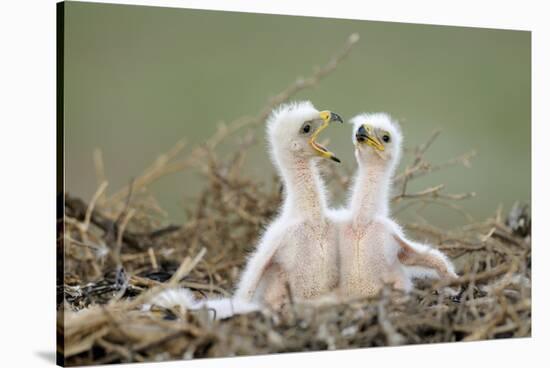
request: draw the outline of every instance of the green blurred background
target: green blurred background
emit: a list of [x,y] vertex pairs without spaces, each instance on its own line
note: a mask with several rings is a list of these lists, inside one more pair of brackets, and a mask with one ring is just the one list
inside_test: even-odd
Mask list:
[[[424,142],[433,130],[441,128],[443,132],[429,152],[428,158],[438,163],[474,148],[478,153],[470,169],[456,168],[433,175],[414,184],[411,191],[445,182],[447,192],[477,192],[477,197],[460,204],[478,220],[492,214],[501,203],[506,210],[517,200],[530,202],[531,193],[531,83],[531,37],[530,32],[286,16],[71,2],[66,4],[65,33],[65,102],[66,188],[70,193],[89,199],[97,187],[92,158],[94,147],[102,150],[111,192],[126,184],[183,136],[191,143],[201,142],[212,134],[220,121],[228,122],[240,116],[256,114],[266,101],[298,77],[310,75],[313,67],[324,65],[351,33],[357,32],[361,37],[350,57],[317,87],[300,93],[296,99],[309,99],[320,109],[332,109],[347,118],[364,111],[387,111],[401,121],[405,136],[405,145],[410,147]],[[202,183],[200,175],[185,173],[164,177],[151,188],[170,215],[170,222],[183,222],[182,202],[199,190]],[[355,166],[350,138],[350,126],[332,128],[324,137],[331,136],[330,148],[339,154],[344,166],[352,171]],[[262,139],[253,149],[249,164],[251,175],[270,181],[273,173],[265,148],[265,143]],[[460,216],[442,207],[434,207],[422,214],[437,225],[450,226],[464,222]],[[340,205],[341,195],[333,202]]]

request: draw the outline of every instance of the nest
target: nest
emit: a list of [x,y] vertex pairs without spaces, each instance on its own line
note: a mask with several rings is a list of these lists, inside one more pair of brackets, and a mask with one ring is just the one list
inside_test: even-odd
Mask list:
[[[246,173],[245,161],[248,147],[257,141],[253,134],[244,134],[233,154],[220,159],[216,153],[217,146],[244,127],[262,122],[272,108],[302,90],[317,84],[326,75],[332,72],[347,55],[359,38],[352,35],[342,50],[325,67],[316,69],[311,77],[297,80],[273,99],[254,117],[243,117],[220,127],[214,136],[201,145],[188,149],[182,141],[161,156],[147,169],[125,187],[108,195],[100,151],[94,154],[99,185],[96,194],[86,201],[66,193],[58,199],[63,216],[58,223],[58,363],[70,365],[157,361],[380,346],[522,337],[531,335],[531,257],[530,216],[528,206],[515,205],[506,215],[500,209],[490,218],[451,230],[444,230],[422,223],[404,224],[411,238],[425,240],[451,257],[461,277],[450,282],[419,281],[408,296],[387,287],[376,298],[356,300],[348,303],[318,306],[293,304],[281,313],[267,310],[215,321],[210,310],[155,309],[143,312],[142,305],[167,287],[182,286],[193,290],[197,298],[230,295],[259,234],[274,216],[282,200],[282,186],[276,177],[266,183],[251,179]],[[469,165],[473,151],[436,165],[427,161],[423,156],[437,136],[437,131],[422,145],[406,151],[409,164],[395,179],[396,194],[393,199],[395,209],[445,203],[450,210],[459,210],[456,202],[472,197],[474,193],[448,194],[440,184],[414,193],[408,191],[410,181],[454,165]],[[186,221],[179,225],[166,224],[166,215],[147,188],[157,179],[172,172],[197,169],[204,177],[204,188],[197,198],[185,204]],[[349,188],[350,175],[336,172],[333,166],[322,166],[331,187]]]

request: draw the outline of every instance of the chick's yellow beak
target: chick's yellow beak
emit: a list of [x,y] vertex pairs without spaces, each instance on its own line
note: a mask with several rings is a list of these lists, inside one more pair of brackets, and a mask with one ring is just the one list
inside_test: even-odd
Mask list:
[[384,145],[380,141],[375,135],[373,130],[371,126],[367,124],[362,124],[357,131],[355,136],[358,143],[365,143],[370,146],[380,151],[384,151],[385,149]]
[[329,111],[320,111],[319,116],[322,121],[322,123],[316,131],[312,135],[309,141],[310,146],[313,148],[316,153],[322,157],[330,159],[337,162],[341,162],[335,155],[335,154],[329,151],[323,146],[316,141],[317,138],[322,131],[328,127],[331,122],[336,121],[343,123],[341,116],[336,113]]

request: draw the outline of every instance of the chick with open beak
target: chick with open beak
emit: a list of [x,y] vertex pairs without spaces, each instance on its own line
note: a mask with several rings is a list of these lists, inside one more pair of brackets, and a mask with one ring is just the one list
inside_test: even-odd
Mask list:
[[330,123],[335,121],[338,122],[343,123],[341,116],[336,113],[329,111],[321,111],[319,114],[319,118],[321,123],[317,129],[313,132],[309,141],[310,146],[314,149],[316,153],[322,157],[327,158],[339,163],[341,162],[339,158],[336,157],[334,153],[329,151],[328,149],[317,142],[316,141],[317,138],[322,131],[327,128]]
[[340,115],[330,111],[319,111],[308,101],[282,105],[274,110],[267,122],[267,138],[273,163],[283,183],[283,202],[276,218],[269,223],[258,242],[256,249],[249,259],[240,279],[235,295],[238,300],[266,305],[274,309],[281,309],[286,305],[316,298],[334,289],[338,283],[338,261],[337,228],[326,215],[327,207],[326,189],[320,173],[319,157],[341,162],[334,154],[315,140],[333,122],[342,122]]
[[267,306],[278,311],[285,306],[319,297],[332,291],[338,284],[339,271],[338,267],[337,226],[327,215],[327,205],[326,190],[319,169],[319,156],[339,162],[335,155],[316,141],[317,136],[333,121],[343,122],[338,114],[328,111],[318,111],[309,100],[284,104],[274,109],[266,121],[267,139],[272,161],[283,184],[283,202],[273,218],[260,233],[254,250],[246,262],[234,294],[231,298],[209,299],[198,303],[186,289],[166,291],[165,297],[155,299],[154,304],[168,308],[178,304],[192,310],[204,307],[214,310],[220,319]]

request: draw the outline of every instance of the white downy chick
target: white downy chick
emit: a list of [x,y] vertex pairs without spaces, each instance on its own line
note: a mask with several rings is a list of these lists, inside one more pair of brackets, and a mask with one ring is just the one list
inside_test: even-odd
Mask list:
[[334,154],[315,141],[319,134],[333,121],[343,122],[339,115],[329,111],[319,112],[309,101],[284,105],[273,111],[267,123],[267,135],[273,162],[284,184],[284,202],[278,216],[268,227],[260,240],[243,273],[234,297],[247,301],[255,301],[279,308],[288,300],[287,283],[294,300],[306,300],[320,295],[329,291],[337,285],[338,277],[338,267],[337,232],[334,225],[326,215],[327,210],[325,189],[319,173],[318,162],[320,157],[339,161]]
[[399,225],[390,218],[389,202],[393,176],[401,156],[402,133],[398,123],[385,113],[359,114],[351,120],[354,127],[353,139],[358,168],[353,187],[348,208],[330,211],[330,217],[339,224],[340,276],[340,284],[338,292],[342,298],[357,298],[377,295],[386,282],[397,288],[408,292],[412,286],[412,279],[416,277],[430,277],[449,278],[456,277],[453,265],[443,253],[427,245],[411,241],[405,237]]
[[236,314],[246,313],[266,305],[279,310],[290,298],[288,291],[292,293],[293,300],[299,301],[317,297],[335,288],[338,282],[338,263],[337,228],[327,216],[326,193],[318,168],[320,157],[340,162],[337,156],[315,141],[319,134],[333,121],[343,122],[338,114],[328,111],[318,111],[309,101],[285,104],[274,110],[267,121],[267,137],[273,162],[284,184],[284,202],[277,217],[267,226],[241,275],[234,297],[199,301],[195,300],[189,290],[183,289],[165,291],[154,300],[153,304],[165,307],[181,305],[188,309],[210,308],[215,310],[218,317],[223,318]]

